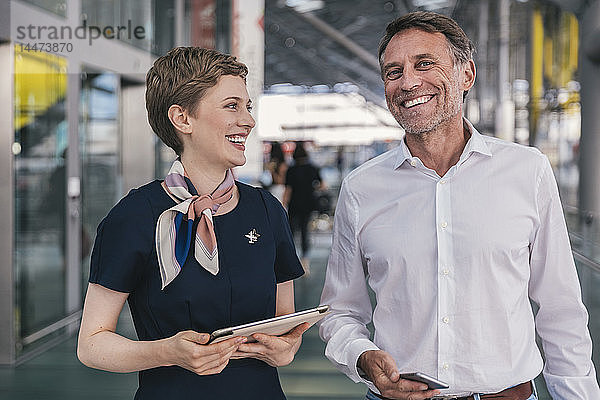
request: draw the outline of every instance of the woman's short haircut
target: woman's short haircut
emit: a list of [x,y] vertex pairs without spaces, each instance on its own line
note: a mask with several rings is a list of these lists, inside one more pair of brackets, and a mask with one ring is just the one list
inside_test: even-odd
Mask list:
[[195,47],[175,47],[165,55],[157,59],[146,75],[146,107],[148,114],[148,120],[153,130],[162,141],[179,155],[183,153],[183,144],[168,116],[168,110],[173,105],[178,105],[191,114],[195,115],[197,105],[208,89],[216,85],[220,77],[226,75],[240,76],[245,81],[249,69],[234,57],[214,50]]
[[431,33],[441,33],[445,35],[455,62],[465,63],[472,59],[475,49],[474,45],[462,29],[453,19],[438,13],[423,11],[416,11],[400,17],[388,24],[385,34],[380,42],[378,54],[380,65],[382,68],[384,53],[391,39],[399,32],[411,29],[419,29]]

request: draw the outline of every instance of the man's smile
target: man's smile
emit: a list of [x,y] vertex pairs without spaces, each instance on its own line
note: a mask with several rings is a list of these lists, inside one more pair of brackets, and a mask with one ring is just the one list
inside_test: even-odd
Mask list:
[[425,95],[409,100],[408,100],[401,102],[402,106],[406,108],[410,108],[415,106],[429,102],[434,96],[432,95]]

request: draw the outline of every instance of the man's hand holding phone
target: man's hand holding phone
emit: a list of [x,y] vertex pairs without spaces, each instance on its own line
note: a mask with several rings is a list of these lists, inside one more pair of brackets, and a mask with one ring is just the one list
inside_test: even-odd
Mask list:
[[366,374],[368,378],[377,388],[383,397],[396,400],[425,400],[441,393],[436,389],[429,389],[427,384],[411,380],[401,378],[394,359],[387,352],[380,350],[370,350],[361,354],[357,363],[359,368]]

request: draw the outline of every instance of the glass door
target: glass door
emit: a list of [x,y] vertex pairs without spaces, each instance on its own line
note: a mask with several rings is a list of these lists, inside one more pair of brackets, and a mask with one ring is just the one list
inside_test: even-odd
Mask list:
[[98,224],[122,195],[121,190],[120,136],[119,129],[120,80],[118,75],[106,72],[102,73],[88,71],[82,73],[80,108],[80,138],[82,213],[82,254],[83,292],[85,292],[89,275],[89,257]]
[[17,355],[43,335],[39,334],[44,328],[65,317],[65,279],[66,263],[65,248],[66,170],[65,157],[68,141],[65,105],[67,90],[66,59],[48,53],[20,51],[20,46],[15,46],[14,105],[14,143],[13,147],[15,174],[15,211],[14,238],[16,308]]

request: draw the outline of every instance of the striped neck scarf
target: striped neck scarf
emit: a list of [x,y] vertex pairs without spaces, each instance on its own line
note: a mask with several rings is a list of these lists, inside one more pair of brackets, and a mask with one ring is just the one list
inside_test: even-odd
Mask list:
[[193,224],[196,218],[200,218],[195,232],[194,249],[195,257],[199,264],[213,275],[217,274],[219,270],[218,251],[213,222],[213,216],[220,206],[232,198],[235,184],[232,171],[227,169],[225,180],[210,194],[198,195],[197,191],[185,173],[183,165],[178,159],[172,165],[164,181],[168,193],[180,203],[163,212],[158,219],[155,236],[156,247],[163,290],[178,275],[188,255],[191,246],[193,231]]

